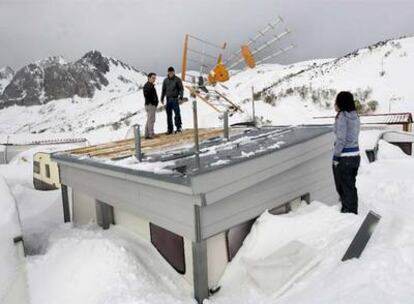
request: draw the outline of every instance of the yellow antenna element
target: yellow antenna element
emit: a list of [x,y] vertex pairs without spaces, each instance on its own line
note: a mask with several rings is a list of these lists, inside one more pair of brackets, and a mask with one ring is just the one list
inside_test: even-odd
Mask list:
[[182,64],[181,75],[182,79],[184,82],[186,77],[187,61],[188,43],[188,41],[189,35],[187,34],[185,35],[183,51]]
[[256,62],[253,54],[250,49],[248,45],[242,45],[241,47],[241,51],[242,57],[243,57],[245,62],[248,67],[253,68],[256,66]]
[[217,64],[209,74],[208,77],[208,81],[210,84],[214,84],[218,82],[224,82],[228,80],[229,80],[230,76],[228,71],[224,64],[220,62],[220,63]]

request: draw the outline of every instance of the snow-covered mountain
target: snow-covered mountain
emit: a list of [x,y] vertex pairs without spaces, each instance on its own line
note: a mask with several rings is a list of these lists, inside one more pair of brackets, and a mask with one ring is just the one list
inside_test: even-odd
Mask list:
[[[414,91],[411,85],[411,69],[414,65],[414,37],[409,37],[380,42],[336,59],[319,59],[287,65],[268,64],[234,74],[225,85],[227,89],[219,84],[217,88],[242,107],[245,113],[235,114],[230,118],[230,124],[251,119],[251,109],[252,85],[255,91],[256,114],[261,122],[267,124],[299,124],[312,122],[313,117],[333,114],[333,99],[340,90],[350,90],[355,94],[362,112],[391,112],[403,111],[414,112]],[[145,124],[144,98],[141,89],[146,80],[145,76],[129,66],[114,59],[104,57],[95,51],[87,54],[73,65],[80,68],[89,67],[78,74],[82,77],[91,80],[80,89],[76,84],[84,84],[69,77],[63,79],[50,90],[47,85],[39,86],[46,90],[35,95],[43,98],[29,106],[14,106],[0,110],[0,132],[9,134],[27,132],[37,133],[48,132],[71,132],[89,137],[92,142],[123,138],[133,123]],[[220,114],[200,100],[199,105],[199,126],[206,127],[222,126]],[[34,64],[42,71],[58,67],[62,77],[70,74],[73,68],[59,59],[49,60]],[[193,123],[191,103],[187,102],[181,106],[184,128],[191,128]],[[165,132],[166,128],[165,114],[161,109],[157,114],[156,132]],[[18,71],[9,86],[19,84]],[[160,95],[162,79],[158,78],[157,89]],[[45,77],[40,77],[39,83],[44,84]],[[56,83],[58,78],[53,78],[55,81],[45,83]]]
[[[92,98],[95,94],[95,90],[102,90],[110,84],[108,78],[112,78],[112,86],[115,80],[127,84],[131,84],[134,89],[138,88],[142,74],[130,66],[120,61],[111,58],[105,57],[98,51],[91,51],[75,62],[67,63],[60,57],[50,57],[28,65],[17,71],[0,96],[0,109],[14,105],[29,106],[43,104],[47,103],[51,101],[76,96],[83,98]],[[117,77],[118,78],[114,79],[114,69]]]
[[14,75],[14,70],[8,66],[0,69],[0,95],[1,95],[6,86],[9,84],[12,79]]
[[229,86],[237,90],[241,99],[251,98],[251,86],[254,85],[262,102],[268,104],[260,106],[257,114],[270,119],[274,123],[291,123],[306,122],[314,116],[332,114],[334,98],[339,91],[348,90],[354,93],[361,106],[361,110],[367,112],[371,111],[383,113],[405,111],[414,112],[414,91],[411,84],[411,70],[414,65],[414,37],[383,41],[371,46],[353,52],[337,59],[313,60],[287,66],[264,65],[252,70],[238,74],[230,80]]

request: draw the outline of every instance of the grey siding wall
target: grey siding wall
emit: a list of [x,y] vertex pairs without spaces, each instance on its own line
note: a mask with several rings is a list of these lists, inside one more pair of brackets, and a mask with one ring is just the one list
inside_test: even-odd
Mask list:
[[197,202],[193,196],[156,187],[142,183],[137,183],[123,178],[119,178],[61,164],[60,169],[61,179],[62,183],[73,188],[76,193],[82,193],[116,207],[121,208],[171,231],[193,240],[195,239],[194,216],[194,206]]
[[232,195],[210,205],[203,207],[201,211],[202,237],[206,238],[219,232],[255,217],[261,214],[264,210],[273,208],[281,205],[306,193],[310,193],[311,200],[321,200],[324,202],[331,203],[335,201],[335,190],[331,170],[331,151],[327,151],[319,156],[286,171],[282,174],[273,176],[261,182]]

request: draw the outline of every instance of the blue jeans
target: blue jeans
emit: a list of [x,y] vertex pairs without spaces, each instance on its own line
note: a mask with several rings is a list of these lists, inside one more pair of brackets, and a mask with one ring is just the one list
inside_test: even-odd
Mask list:
[[166,110],[167,116],[168,132],[171,133],[173,132],[173,123],[172,116],[174,111],[174,119],[177,130],[181,130],[182,124],[180,112],[180,108],[178,100],[178,98],[168,98],[167,96]]

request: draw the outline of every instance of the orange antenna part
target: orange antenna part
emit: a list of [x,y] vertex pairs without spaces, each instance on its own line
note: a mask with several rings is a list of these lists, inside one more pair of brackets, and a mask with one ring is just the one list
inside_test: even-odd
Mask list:
[[253,68],[256,66],[256,62],[253,54],[250,49],[248,45],[242,45],[241,47],[241,51],[242,57],[243,57],[245,62],[248,67]]
[[228,71],[224,64],[220,62],[220,63],[217,64],[209,74],[208,77],[208,82],[213,85],[218,82],[224,82],[228,80],[229,80],[230,76]]
[[189,35],[187,34],[185,35],[183,51],[182,63],[182,67],[181,72],[182,80],[185,81],[186,75],[187,65],[187,61],[188,45],[188,41]]

